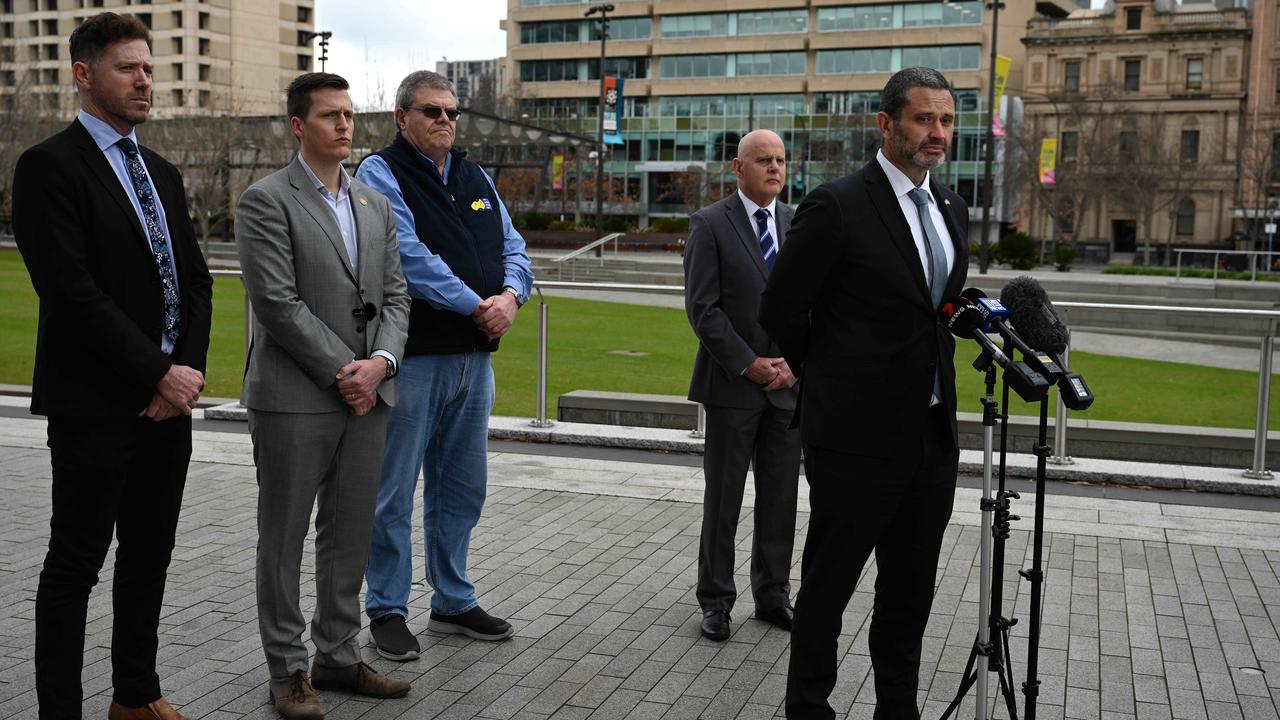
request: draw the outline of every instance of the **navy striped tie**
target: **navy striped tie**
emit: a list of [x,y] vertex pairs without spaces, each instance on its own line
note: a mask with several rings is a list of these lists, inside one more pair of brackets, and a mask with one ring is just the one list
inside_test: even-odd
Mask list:
[[128,138],[123,138],[117,143],[125,155],[127,170],[145,220],[145,226],[153,257],[157,265],[163,291],[164,303],[163,334],[176,347],[181,322],[179,298],[170,249],[161,225],[151,185],[148,180],[137,146]]
[[760,246],[763,258],[770,272],[773,268],[777,253],[775,241],[768,228],[768,221],[771,213],[765,208],[758,208],[753,215],[756,219]]

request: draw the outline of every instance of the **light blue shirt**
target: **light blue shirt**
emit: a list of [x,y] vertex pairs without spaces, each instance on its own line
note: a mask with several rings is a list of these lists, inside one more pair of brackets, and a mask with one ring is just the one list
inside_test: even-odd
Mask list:
[[[412,213],[408,207],[398,183],[385,161],[378,155],[366,157],[357,171],[356,178],[388,197],[396,221],[402,266],[410,296],[426,301],[436,308],[448,310],[470,316],[483,299],[454,274],[442,258],[430,251],[425,243],[420,240]],[[517,291],[523,304],[532,291],[533,275],[524,239],[514,228],[504,203],[498,202],[504,237],[503,251],[504,285]],[[453,156],[451,152],[447,157],[442,178],[447,184]],[[498,195],[492,179],[484,173],[485,179]],[[436,167],[434,162],[423,156],[432,167]]]
[[[122,186],[134,209],[145,235],[146,220],[127,168],[125,152],[116,144],[126,136],[137,146],[136,132],[132,128],[128,135],[120,135],[111,125],[82,110],[78,114],[78,119],[88,132],[105,157]],[[164,239],[169,251],[169,260],[176,288],[178,288],[178,274],[174,257],[172,241],[163,204],[148,171],[143,156],[139,152],[139,159],[144,169],[147,182],[151,187],[152,195]],[[175,345],[161,332],[161,349],[166,355],[171,355]],[[148,254],[152,254],[149,236],[146,240]]]
[[[333,213],[343,239],[347,254],[356,277],[359,277],[359,258],[355,219],[349,191],[351,179],[343,167],[339,166],[340,176],[339,191],[336,197],[319,178],[311,168],[305,157],[299,152],[302,167]],[[388,351],[376,348],[370,357],[384,357],[390,364],[393,376],[397,371],[397,359]]]

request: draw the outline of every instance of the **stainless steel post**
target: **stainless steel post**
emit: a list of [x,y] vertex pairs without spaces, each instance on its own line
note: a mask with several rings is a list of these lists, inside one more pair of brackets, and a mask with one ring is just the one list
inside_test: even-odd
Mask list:
[[530,424],[535,427],[544,428],[552,426],[554,422],[547,419],[547,391],[548,369],[547,353],[548,345],[548,306],[540,288],[537,288],[539,303],[538,365],[537,370],[536,415]]
[[690,432],[690,436],[694,438],[705,438],[706,418],[705,407],[699,402],[696,406],[696,420],[695,429]]
[[1268,323],[1267,332],[1262,339],[1259,366],[1259,392],[1257,402],[1257,415],[1255,427],[1255,438],[1253,463],[1251,468],[1243,472],[1244,477],[1255,479],[1272,479],[1273,473],[1266,469],[1266,446],[1268,430],[1269,406],[1273,355],[1274,351],[1274,338],[1277,331],[1277,321],[1273,319]]
[[1176,253],[1176,259],[1177,259],[1175,275],[1175,282],[1180,281],[1180,273],[1182,261],[1182,251],[1178,250]]
[[[1054,434],[1054,450],[1055,454],[1047,458],[1047,462],[1057,465],[1069,465],[1074,464],[1073,458],[1066,454],[1067,416],[1067,409],[1061,398],[1060,391],[1056,398]],[[1070,338],[1068,333],[1068,343],[1062,354],[1062,359],[1065,366],[1069,368]]]

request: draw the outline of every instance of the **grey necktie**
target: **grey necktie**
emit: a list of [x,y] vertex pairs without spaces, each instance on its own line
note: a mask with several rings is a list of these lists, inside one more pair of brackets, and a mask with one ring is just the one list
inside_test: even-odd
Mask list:
[[[928,206],[930,199],[928,192],[920,187],[916,187],[908,192],[912,200],[916,203],[920,221],[926,240],[925,244],[926,254],[931,269],[930,282],[931,297],[935,310],[940,306],[947,282],[947,268],[945,251],[937,231],[932,221]],[[933,387],[933,397],[935,402],[941,402],[940,370],[935,372]]]
[[935,309],[940,308],[947,281],[948,274],[945,251],[938,233],[932,221],[928,206],[930,200],[929,193],[920,186],[909,191],[910,198],[916,203],[920,221],[926,240],[925,246],[931,272],[930,282],[931,298]]

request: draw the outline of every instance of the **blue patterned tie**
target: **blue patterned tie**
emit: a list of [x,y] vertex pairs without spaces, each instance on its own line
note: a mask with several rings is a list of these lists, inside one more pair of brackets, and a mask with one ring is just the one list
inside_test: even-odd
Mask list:
[[769,231],[768,224],[770,213],[767,209],[760,208],[755,211],[754,216],[757,222],[757,228],[762,255],[765,262],[770,271],[773,269],[777,253],[776,251],[774,239]]
[[164,295],[164,335],[175,347],[180,333],[180,301],[169,247],[160,221],[151,187],[137,147],[131,139],[123,138],[117,143],[125,155],[128,173],[141,208],[153,256],[158,268]]

